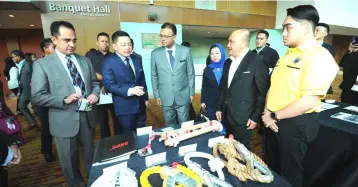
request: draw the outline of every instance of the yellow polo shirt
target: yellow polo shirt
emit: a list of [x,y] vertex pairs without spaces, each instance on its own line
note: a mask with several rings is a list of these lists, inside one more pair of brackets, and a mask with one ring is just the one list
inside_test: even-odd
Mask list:
[[[296,48],[289,48],[285,55],[280,58],[271,76],[271,85],[268,93],[267,104],[267,108],[272,111],[276,111],[285,107],[304,96],[311,95],[319,96],[323,99],[325,96],[339,69],[339,68],[331,54],[314,40],[313,41],[309,41]],[[320,112],[321,108],[321,101],[317,101],[317,106],[305,113]]]

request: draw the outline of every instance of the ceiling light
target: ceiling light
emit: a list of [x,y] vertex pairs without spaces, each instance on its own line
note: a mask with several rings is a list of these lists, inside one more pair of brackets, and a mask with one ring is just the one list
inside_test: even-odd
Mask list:
[[8,15],[8,16],[12,18],[16,16],[13,15],[12,14]]
[[33,23],[32,25],[31,23],[30,27],[34,27]]
[[210,33],[209,31],[208,33]]

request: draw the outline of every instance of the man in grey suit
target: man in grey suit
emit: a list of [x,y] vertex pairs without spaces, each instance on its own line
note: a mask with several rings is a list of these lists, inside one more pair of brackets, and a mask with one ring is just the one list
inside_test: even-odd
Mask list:
[[[93,130],[96,124],[96,111],[95,104],[98,100],[100,89],[94,70],[88,58],[74,53],[76,49],[76,35],[74,27],[71,23],[63,21],[56,21],[51,24],[51,38],[56,47],[55,51],[51,54],[35,62],[33,67],[32,84],[32,98],[35,105],[49,108],[49,114],[50,132],[54,137],[63,173],[70,187],[74,187],[85,186],[84,181],[79,168],[79,145],[81,145],[85,168],[88,176],[92,164],[93,154]],[[78,111],[78,101],[85,98],[93,107],[91,111]]]
[[20,87],[19,94],[20,92],[19,99],[19,103],[18,105],[20,110],[28,123],[28,127],[24,129],[26,131],[36,127],[36,121],[34,117],[30,111],[28,107],[31,97],[31,92],[30,94],[31,86],[30,86],[32,71],[32,64],[29,62],[25,60],[25,57],[23,52],[19,50],[15,50],[11,51],[12,59],[17,66],[19,70],[19,89]]
[[154,96],[157,100],[157,104],[161,106],[163,111],[165,121],[167,126],[177,126],[180,124],[189,120],[189,105],[193,100],[195,92],[195,77],[193,61],[189,48],[175,44],[177,30],[175,25],[167,22],[161,26],[160,37],[162,46],[152,51],[151,58],[151,77]]

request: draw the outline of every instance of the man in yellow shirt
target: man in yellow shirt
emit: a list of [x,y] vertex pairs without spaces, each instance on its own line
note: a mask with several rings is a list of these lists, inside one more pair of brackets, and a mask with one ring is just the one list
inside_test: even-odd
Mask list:
[[[318,133],[319,127],[317,120],[321,107],[321,101],[325,96],[329,87],[334,79],[339,69],[330,53],[316,42],[314,36],[315,27],[319,20],[319,16],[317,11],[312,5],[301,5],[294,8],[287,9],[287,16],[283,23],[283,41],[285,45],[289,47],[288,51],[278,62],[273,72],[271,79],[271,86],[267,94],[266,104],[266,108],[262,117],[265,127],[270,128],[274,134],[266,141],[271,142],[275,142],[277,147],[277,153],[268,151],[267,155],[269,159],[277,160],[279,171],[294,187],[301,187],[303,170],[302,165],[302,161],[307,149],[308,143],[314,139]],[[275,163],[268,161],[269,165]]]

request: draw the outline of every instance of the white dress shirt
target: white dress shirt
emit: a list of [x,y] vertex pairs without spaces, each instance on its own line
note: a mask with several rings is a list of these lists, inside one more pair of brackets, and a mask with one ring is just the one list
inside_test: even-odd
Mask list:
[[230,58],[232,61],[229,71],[228,76],[228,88],[229,88],[233,78],[237,69],[241,63],[241,62],[245,56],[249,51],[249,49],[247,49],[244,53],[237,58],[236,58],[231,56]]
[[21,61],[17,64],[15,62],[15,64],[18,68],[18,73],[20,76],[22,66],[24,65],[25,59]]
[[14,89],[19,87],[19,80],[18,82],[19,75],[18,71],[19,71],[17,67],[12,67],[9,72],[10,80],[8,80],[8,88],[11,89],[9,90]]
[[[125,65],[126,67],[127,65],[125,59],[128,58],[129,60],[130,65],[133,71],[135,76],[136,76],[136,74],[133,62],[130,56],[126,57],[123,56],[116,52],[116,53],[121,59]],[[131,91],[133,88],[129,88],[127,92],[127,96],[132,96]]]
[[264,46],[260,48],[256,48],[257,54],[258,54],[263,50],[266,45],[266,43]]
[[171,69],[172,71],[172,68],[170,62],[170,57],[168,51],[168,50],[172,50],[172,54],[174,58],[175,61],[175,55],[176,49],[175,45],[176,47],[175,43],[171,49],[170,49],[166,47],[165,46],[165,50],[168,62],[169,66]]
[[[354,84],[351,89],[353,91],[358,92],[358,85]],[[357,75],[356,81],[358,81],[358,77]]]
[[[67,65],[68,61],[66,58],[66,55],[62,53],[55,49],[56,52],[64,67],[67,73],[69,78],[70,78],[71,82],[73,82],[72,79],[72,75],[71,77],[70,71]],[[73,62],[81,76],[82,79],[85,84],[86,84],[84,78],[81,68],[75,56],[73,54],[71,55],[70,56],[72,62]],[[81,88],[78,86],[73,85],[76,92],[77,93],[82,93]]]

